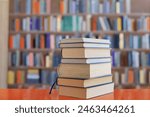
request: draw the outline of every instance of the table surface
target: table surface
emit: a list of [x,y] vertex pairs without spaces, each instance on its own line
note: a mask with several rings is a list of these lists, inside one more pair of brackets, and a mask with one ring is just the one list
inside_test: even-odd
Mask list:
[[[81,100],[77,98],[68,97],[64,96],[60,96],[57,90],[53,90],[53,91],[51,95],[47,94],[49,93],[49,90],[47,89],[0,89],[0,100]],[[101,96],[94,98],[91,99],[93,100],[150,100],[150,89],[115,89],[113,93]]]

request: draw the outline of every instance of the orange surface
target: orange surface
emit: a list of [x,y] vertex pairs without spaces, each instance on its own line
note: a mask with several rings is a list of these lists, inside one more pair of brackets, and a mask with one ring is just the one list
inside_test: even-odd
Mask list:
[[[0,89],[0,100],[74,100],[78,98],[67,97],[65,96],[59,96],[58,92],[57,90],[53,90],[53,93],[50,95],[48,94],[49,90],[41,89]],[[115,93],[105,95],[94,98],[92,99],[101,100],[146,100],[150,99],[150,89],[117,89],[113,92]]]

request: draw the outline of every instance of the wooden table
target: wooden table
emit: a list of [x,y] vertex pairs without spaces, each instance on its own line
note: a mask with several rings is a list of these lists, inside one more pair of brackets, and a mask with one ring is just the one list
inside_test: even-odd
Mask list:
[[[0,89],[0,100],[78,100],[80,99],[70,97],[62,96],[59,95],[57,90],[53,90],[53,93],[50,95],[48,94],[49,90],[47,89]],[[92,99],[97,100],[149,100],[150,98],[150,89],[115,89],[114,93],[109,94],[101,96]]]

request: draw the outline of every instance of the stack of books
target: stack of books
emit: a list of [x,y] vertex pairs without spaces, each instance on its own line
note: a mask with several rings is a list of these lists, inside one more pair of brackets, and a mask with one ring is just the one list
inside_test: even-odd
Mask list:
[[110,45],[110,41],[102,39],[78,38],[76,39],[74,38],[70,39],[63,39],[60,44],[60,46],[62,49],[62,58],[60,66],[58,68],[58,73],[59,79],[58,77],[59,93],[60,95],[69,96],[79,98],[87,99],[106,94],[113,92],[114,87],[114,83],[112,82],[111,67]]

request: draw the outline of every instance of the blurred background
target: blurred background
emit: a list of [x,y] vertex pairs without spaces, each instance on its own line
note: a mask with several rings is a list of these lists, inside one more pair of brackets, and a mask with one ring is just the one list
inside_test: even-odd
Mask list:
[[52,85],[57,77],[57,72],[56,70],[61,61],[61,52],[59,45],[60,40],[67,38],[82,37],[107,39],[111,41],[112,69],[112,73],[116,88],[148,88],[150,85],[150,0],[0,0],[0,88],[28,88],[32,87],[39,88],[47,88]]

